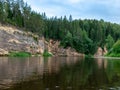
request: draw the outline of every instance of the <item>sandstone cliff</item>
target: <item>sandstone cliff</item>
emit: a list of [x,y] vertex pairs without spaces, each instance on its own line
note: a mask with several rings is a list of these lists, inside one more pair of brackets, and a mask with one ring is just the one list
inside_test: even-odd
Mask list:
[[67,48],[66,49],[60,46],[60,41],[57,41],[51,40],[49,41],[47,47],[48,45],[48,50],[50,53],[51,51],[53,55],[56,56],[82,56],[82,57],[85,55],[77,52],[76,51],[76,50],[72,48],[69,47]]
[[97,51],[94,55],[94,57],[99,57],[103,56],[108,52],[106,47],[103,48],[103,49],[100,47],[98,47]]
[[43,53],[44,51],[44,41],[43,39],[45,38],[40,38],[36,35],[33,34],[29,32],[25,32],[18,29],[14,27],[9,26],[5,26],[0,24],[0,55],[8,55],[9,52],[14,51],[22,51],[29,52],[33,54],[39,53]]
[[84,56],[84,54],[77,53],[75,50],[69,47],[70,48],[65,49],[62,47],[60,47],[60,42],[58,41],[51,40],[47,41],[49,42],[45,41],[44,37],[40,37],[30,32],[26,32],[15,27],[11,26],[1,25],[0,23],[0,56],[8,55],[10,53],[8,52],[15,51],[19,51],[28,52],[32,54],[43,54],[44,50],[46,50],[51,53],[55,56]]

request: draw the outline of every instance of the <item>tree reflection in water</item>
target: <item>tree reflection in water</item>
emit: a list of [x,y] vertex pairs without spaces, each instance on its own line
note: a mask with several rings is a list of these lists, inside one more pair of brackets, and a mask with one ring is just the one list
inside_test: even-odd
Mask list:
[[0,88],[3,89],[7,88],[9,90],[47,90],[45,89],[52,90],[66,90],[70,89],[75,90],[85,90],[83,89],[92,90],[106,89],[113,88],[119,88],[120,84],[120,61],[118,60],[107,60],[98,58],[98,59],[89,58],[85,59],[81,57],[56,57],[46,58],[40,57],[20,58],[15,58],[1,57],[0,60]]

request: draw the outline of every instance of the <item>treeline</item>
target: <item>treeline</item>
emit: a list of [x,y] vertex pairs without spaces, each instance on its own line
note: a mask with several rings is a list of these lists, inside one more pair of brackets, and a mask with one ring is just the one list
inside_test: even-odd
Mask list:
[[23,0],[0,0],[0,21],[1,23],[10,24],[23,28],[24,28],[24,30],[30,31],[37,34],[41,36],[43,36],[47,39],[52,39],[61,41],[61,45],[65,47],[70,47],[74,48],[79,52],[81,52],[87,54],[94,54],[98,46],[102,47],[103,49],[105,45],[110,51],[110,49],[115,42],[120,38],[120,25],[118,24],[108,22],[104,22],[104,20],[87,20],[89,19],[81,20],[82,19],[77,20],[73,20],[71,14],[68,19],[66,16],[59,18],[55,17],[49,18],[48,19],[44,12],[41,14],[31,10],[31,8],[26,2],[25,4]]
[[0,0],[0,22],[3,23],[11,24],[15,26],[17,26],[23,28],[24,28],[29,31],[38,33],[40,34],[44,29],[44,23],[42,15],[41,15],[38,13],[34,11],[32,11],[31,7],[26,3],[22,0]]
[[45,29],[44,36],[47,38],[51,38],[62,41],[61,42],[61,45],[65,47],[69,47],[68,46],[75,48],[78,52],[81,52],[87,54],[94,54],[98,46],[104,48],[105,45],[108,49],[109,50],[112,46],[120,37],[120,25],[111,23],[109,22],[105,22],[102,19],[98,21],[99,20],[86,20],[88,19],[83,20],[79,19],[80,20],[72,20],[72,16],[70,15],[71,16],[67,19],[66,17],[62,18],[55,18],[57,17],[51,18],[46,20],[46,23],[47,29]]

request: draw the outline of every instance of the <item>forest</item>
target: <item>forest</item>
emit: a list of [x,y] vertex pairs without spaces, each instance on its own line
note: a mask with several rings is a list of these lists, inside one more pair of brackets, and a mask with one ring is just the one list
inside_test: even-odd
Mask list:
[[69,17],[63,16],[62,15],[59,19],[57,16],[54,16],[50,18],[48,18],[46,14],[41,12],[41,13],[36,12],[33,10],[32,10],[30,6],[22,0],[0,0],[0,23],[2,24],[13,25],[17,27],[22,28],[23,30],[32,32],[39,35],[41,37],[43,37],[44,36],[46,40],[47,40],[51,39],[60,41],[62,46],[65,48],[70,47],[74,48],[77,52],[88,54],[94,54],[96,51],[98,46],[104,48],[105,45],[109,51],[110,50],[114,43],[120,39],[120,25],[116,23],[107,22],[102,19],[101,20],[91,19],[73,19],[71,14]]

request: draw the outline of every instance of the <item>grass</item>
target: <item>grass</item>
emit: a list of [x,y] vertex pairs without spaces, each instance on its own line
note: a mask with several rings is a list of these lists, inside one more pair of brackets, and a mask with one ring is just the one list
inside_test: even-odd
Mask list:
[[27,57],[31,56],[31,54],[27,52],[10,52],[9,55],[11,57]]

